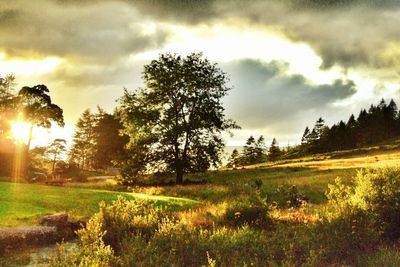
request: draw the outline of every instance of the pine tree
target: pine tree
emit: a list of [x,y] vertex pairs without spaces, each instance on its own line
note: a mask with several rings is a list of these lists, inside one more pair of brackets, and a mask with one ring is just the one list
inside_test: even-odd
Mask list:
[[316,123],[313,130],[315,130],[316,138],[318,140],[322,138],[320,137],[322,137],[325,126],[325,121],[320,117],[316,122]]
[[72,145],[69,156],[70,161],[77,163],[81,169],[87,169],[93,167],[93,161],[95,150],[95,135],[96,119],[95,115],[91,113],[89,109],[86,109],[81,115],[76,124],[75,132]]
[[232,152],[231,156],[229,158],[227,165],[227,167],[232,168],[236,168],[240,166],[241,164],[241,156],[237,149],[234,149]]
[[271,145],[268,152],[268,160],[271,161],[275,161],[279,159],[281,155],[281,151],[280,149],[277,141],[276,138],[273,138]]
[[309,139],[310,131],[309,127],[307,126],[304,131],[301,141],[301,145],[303,146],[308,144]]
[[250,136],[247,140],[245,145],[243,149],[243,163],[247,165],[254,164],[256,161],[256,151],[255,146],[256,148],[256,141],[254,137],[252,136]]
[[265,149],[266,145],[265,144],[265,140],[263,136],[261,135],[258,139],[255,146],[255,163],[261,163],[265,161]]

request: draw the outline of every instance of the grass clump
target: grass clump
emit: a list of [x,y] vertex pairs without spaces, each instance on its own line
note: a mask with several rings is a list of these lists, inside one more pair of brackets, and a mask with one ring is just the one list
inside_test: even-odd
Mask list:
[[267,197],[270,201],[275,203],[278,207],[283,208],[298,208],[305,204],[310,200],[307,196],[300,192],[297,186],[288,183],[284,183],[281,185],[279,185],[274,188],[269,192],[266,193]]
[[230,203],[222,217],[221,223],[232,226],[237,227],[248,225],[253,227],[266,228],[272,226],[272,221],[271,217],[269,213],[270,209],[269,205],[264,201],[258,197],[252,197],[254,198],[245,199],[237,201]]

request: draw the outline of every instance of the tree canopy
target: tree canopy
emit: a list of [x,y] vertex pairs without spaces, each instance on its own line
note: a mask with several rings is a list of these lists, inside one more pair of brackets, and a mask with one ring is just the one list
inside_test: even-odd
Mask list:
[[120,108],[124,131],[130,138],[129,148],[131,156],[127,163],[125,177],[134,177],[140,173],[159,172],[175,172],[177,183],[182,183],[184,173],[204,171],[213,166],[217,166],[220,162],[220,157],[224,144],[221,136],[221,132],[238,127],[234,121],[226,119],[221,101],[230,89],[227,85],[228,77],[216,64],[212,64],[200,54],[193,53],[184,58],[178,55],[170,54],[164,54],[144,67],[143,78],[146,86],[133,92],[125,91],[124,95],[120,100]]
[[19,92],[17,97],[18,105],[18,110],[20,114],[21,112],[23,118],[31,124],[31,128],[28,143],[28,149],[29,149],[32,136],[32,128],[35,126],[46,128],[51,128],[51,122],[54,122],[63,128],[64,122],[63,111],[60,107],[53,103],[49,94],[49,90],[46,85],[41,84],[32,87],[24,86]]

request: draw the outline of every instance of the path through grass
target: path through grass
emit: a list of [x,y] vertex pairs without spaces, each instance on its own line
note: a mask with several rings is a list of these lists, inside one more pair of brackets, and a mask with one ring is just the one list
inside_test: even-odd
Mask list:
[[[64,211],[73,216],[89,216],[97,212],[101,201],[108,203],[118,198],[118,196],[122,196],[128,199],[149,199],[148,195],[140,194],[134,194],[122,192],[115,192],[103,190],[97,190],[80,188],[60,187],[49,186],[33,184],[20,184],[5,182],[0,182],[0,226],[11,226],[36,224],[39,217],[44,214],[49,214]],[[161,205],[173,210],[180,210],[195,206],[198,202],[185,198],[178,198],[162,196],[151,196],[151,200],[155,201],[155,205]]]

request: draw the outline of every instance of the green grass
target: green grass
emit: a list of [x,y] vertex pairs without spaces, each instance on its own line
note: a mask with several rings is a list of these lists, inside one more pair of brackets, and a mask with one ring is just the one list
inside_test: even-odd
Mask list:
[[165,206],[166,208],[174,210],[182,210],[197,205],[197,202],[190,199],[160,196],[149,196],[142,194],[136,194],[121,192],[117,192],[79,188],[61,187],[47,186],[43,185],[0,182],[0,226],[12,226],[36,224],[39,217],[44,214],[49,214],[64,211],[73,216],[79,217],[84,216],[89,216],[98,211],[99,204],[102,200],[108,203],[118,198],[118,196],[122,196],[128,199],[150,199],[155,201],[155,205]]
[[[273,199],[274,193],[278,185],[285,184],[295,185],[301,194],[306,196],[311,204],[305,213],[314,213],[324,206],[327,200],[325,194],[328,189],[328,185],[334,183],[336,177],[341,177],[345,183],[350,182],[360,168],[394,166],[400,164],[400,150],[396,144],[390,147],[364,149],[362,154],[359,149],[350,151],[316,155],[297,159],[279,161],[274,163],[264,163],[246,167],[242,169],[232,170],[228,169],[188,175],[184,178],[194,181],[207,181],[203,184],[178,185],[135,187],[131,189],[135,192],[158,196],[164,195],[194,199],[202,202],[206,214],[208,210],[221,210],[221,205],[232,203],[238,200],[243,199],[254,193],[255,180],[262,180],[262,193],[268,196],[269,200],[279,202],[279,199]],[[97,188],[106,188],[117,191],[119,186],[111,181],[102,181],[97,183],[85,184],[74,184],[73,186],[83,186]]]

